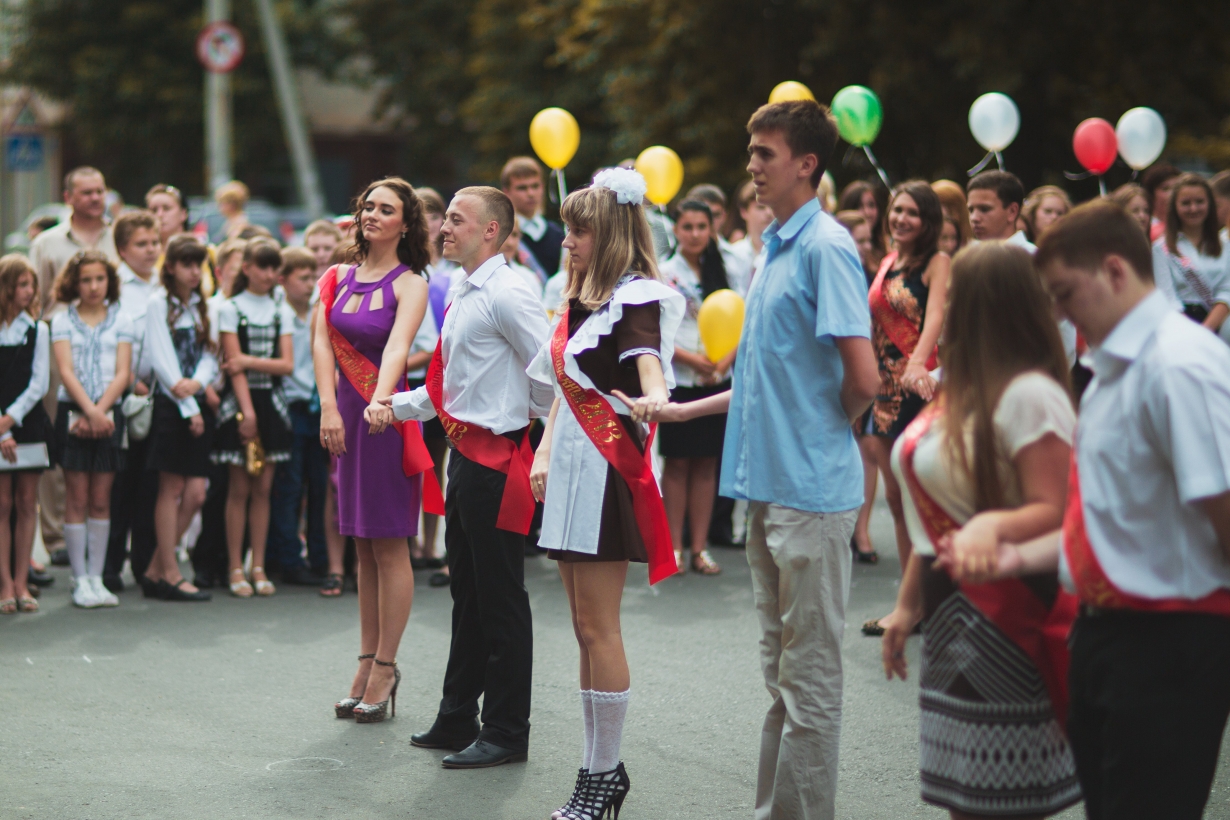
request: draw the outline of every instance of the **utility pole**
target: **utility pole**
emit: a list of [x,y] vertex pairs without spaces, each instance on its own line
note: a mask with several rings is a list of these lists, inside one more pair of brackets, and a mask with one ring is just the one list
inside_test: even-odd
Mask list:
[[272,0],[255,0],[260,20],[270,72],[273,79],[285,136],[291,155],[299,197],[310,218],[315,219],[323,216],[325,209],[324,197],[306,124],[299,103],[284,35],[273,9]]
[[[231,81],[229,72],[206,71],[205,83],[207,168],[206,173],[207,188],[211,193],[233,178],[232,161],[232,130]],[[205,0],[205,23],[229,22],[231,13],[231,0]]]

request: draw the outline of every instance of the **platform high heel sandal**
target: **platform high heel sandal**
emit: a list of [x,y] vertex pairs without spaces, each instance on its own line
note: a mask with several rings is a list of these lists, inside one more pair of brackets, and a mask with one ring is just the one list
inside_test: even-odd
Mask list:
[[357,723],[371,723],[380,722],[395,716],[395,705],[397,690],[402,677],[395,661],[382,661],[373,657],[374,663],[381,666],[393,667],[395,678],[389,697],[379,703],[371,704],[362,701],[353,708],[354,717]]
[[610,815],[617,820],[624,801],[630,789],[630,781],[624,766],[621,761],[616,768],[607,772],[587,773],[582,782],[578,784],[579,795],[575,793],[571,808],[561,816],[567,820],[599,820]]
[[[349,719],[354,717],[354,708],[361,702],[361,698],[351,697],[347,697],[334,704],[335,712],[335,716],[339,719]],[[362,654],[357,657],[359,661],[370,659],[374,659],[375,655],[373,654]]]

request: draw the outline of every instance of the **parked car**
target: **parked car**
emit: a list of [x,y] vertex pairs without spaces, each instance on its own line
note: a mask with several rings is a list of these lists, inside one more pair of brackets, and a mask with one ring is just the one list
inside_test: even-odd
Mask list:
[[49,216],[54,217],[60,222],[68,219],[71,213],[71,208],[63,203],[49,203],[35,207],[21,223],[19,229],[12,232],[4,238],[4,253],[28,253],[31,242],[29,235],[30,226],[39,220]]

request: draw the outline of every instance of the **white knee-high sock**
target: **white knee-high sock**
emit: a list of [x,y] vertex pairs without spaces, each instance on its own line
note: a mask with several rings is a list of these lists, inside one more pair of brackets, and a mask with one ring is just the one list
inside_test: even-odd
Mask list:
[[630,689],[620,692],[610,692],[592,691],[591,696],[594,719],[594,739],[589,761],[591,773],[602,773],[615,769],[618,764],[623,729],[630,696]]
[[589,770],[594,734],[594,714],[592,698],[593,690],[581,690],[580,694],[582,706],[584,726],[584,739],[582,767]]
[[85,523],[65,523],[63,527],[63,535],[70,562],[73,578],[79,578],[87,575],[86,550],[86,542],[87,538],[86,527]]
[[109,538],[110,523],[108,519],[100,519],[88,518],[87,523],[87,542],[88,572],[90,576],[101,577],[104,568]]

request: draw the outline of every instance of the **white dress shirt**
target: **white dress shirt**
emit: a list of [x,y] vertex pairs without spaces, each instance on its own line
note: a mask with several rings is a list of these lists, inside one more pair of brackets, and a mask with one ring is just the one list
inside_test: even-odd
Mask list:
[[727,276],[728,283],[732,289],[742,297],[746,296],[747,290],[750,284],[754,259],[755,255],[750,246],[750,240],[741,240],[737,243],[731,243],[722,237],[718,237],[717,242]]
[[526,217],[522,215],[518,215],[520,225],[523,233],[528,236],[534,241],[540,240],[545,233],[548,226],[545,217],[541,214],[537,214],[532,217]]
[[[484,262],[454,290],[452,302],[443,323],[441,347],[444,410],[460,421],[485,427],[498,435],[525,427],[531,418],[548,416],[554,396],[551,387],[530,381],[525,371],[549,336],[549,328],[539,295],[505,264],[503,256],[498,254]],[[393,410],[399,420],[427,420],[437,416],[425,387],[393,396]]]
[[[220,372],[215,354],[207,348],[203,351],[193,374],[182,373],[167,321],[169,296],[166,291],[158,291],[150,298],[146,317],[145,352],[150,366],[158,381],[158,388],[167,397],[175,401],[183,418],[189,418],[201,412],[195,397],[189,396],[182,399],[175,399],[170,391],[182,378],[189,378],[197,381],[203,388],[211,384]],[[188,304],[179,315],[175,324],[176,329],[197,327],[199,322],[198,305],[201,297],[193,292]]]
[[[1216,257],[1204,255],[1183,234],[1176,241],[1178,256],[1183,258],[1211,292],[1215,303],[1230,304],[1230,249],[1223,244],[1222,253]],[[1204,301],[1189,281],[1178,259],[1170,253],[1163,236],[1153,243],[1154,277],[1158,290],[1164,293],[1178,310],[1187,304],[1204,305]]]
[[[659,269],[665,283],[682,295],[686,302],[686,308],[675,338],[676,347],[698,355],[705,355],[698,324],[698,312],[703,303],[703,293],[699,277],[681,253],[676,253],[668,259],[659,263]],[[673,362],[677,385],[683,387],[695,387],[698,383],[697,373],[690,367],[680,362]]]
[[310,322],[311,314],[310,307],[304,318],[300,319],[288,303],[284,303],[291,313],[292,329],[292,339],[294,355],[294,368],[291,376],[282,380],[283,393],[287,402],[311,400],[315,386],[315,375],[311,344]]
[[[47,324],[34,319],[27,313],[22,310],[10,324],[0,326],[0,346],[20,346],[25,344],[27,335],[31,326],[37,326],[31,377],[27,388],[6,408],[2,409],[4,415],[8,415],[14,419],[16,427],[20,427],[23,419],[45,395],[49,388],[50,364],[50,336]],[[0,441],[13,437],[10,431],[0,436]]]
[[132,369],[136,378],[148,383],[151,374],[148,364],[142,358],[146,316],[149,298],[153,293],[164,290],[155,271],[148,281],[139,277],[127,263],[121,262],[118,267],[118,275],[121,283],[119,304],[133,325],[134,333],[132,356]]
[[[99,401],[116,374],[118,347],[121,343],[133,344],[136,335],[131,320],[119,303],[109,305],[106,317],[94,327],[90,327],[79,317],[76,303],[56,314],[51,321],[51,343],[67,340],[70,344],[73,373],[92,402]],[[74,402],[62,383],[57,390],[57,400],[61,402]]]
[[[1123,318],[1093,355],[1094,378],[1082,399],[1075,444],[1086,533],[1091,547],[1109,580],[1123,592],[1148,599],[1198,599],[1230,584],[1230,566],[1208,517],[1193,502],[1230,491],[1230,350],[1212,333],[1172,310],[1164,295],[1155,291]],[[1070,570],[1061,549],[1060,575],[1066,587],[1073,589]]]

